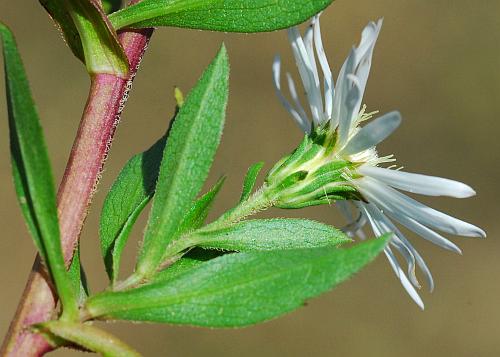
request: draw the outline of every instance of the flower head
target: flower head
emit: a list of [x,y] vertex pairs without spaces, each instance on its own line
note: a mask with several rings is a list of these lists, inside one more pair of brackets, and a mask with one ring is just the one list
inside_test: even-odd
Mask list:
[[[416,267],[420,268],[431,290],[434,286],[432,275],[421,256],[393,222],[393,220],[427,240],[446,249],[460,253],[460,249],[439,232],[471,237],[485,237],[485,232],[477,227],[433,209],[403,194],[399,190],[430,196],[469,197],[475,194],[474,190],[465,184],[447,179],[405,172],[391,167],[381,167],[395,161],[392,155],[380,157],[375,146],[389,136],[400,124],[401,118],[398,112],[387,113],[361,127],[362,123],[372,118],[376,112],[367,113],[362,101],[371,65],[373,50],[382,25],[382,20],[369,23],[363,30],[360,44],[352,49],[341,69],[335,84],[324,50],[321,38],[319,16],[315,16],[302,37],[297,26],[288,30],[288,36],[308,103],[309,116],[302,105],[292,76],[288,72],[286,76],[291,102],[287,100],[281,87],[281,61],[277,56],[273,64],[273,77],[277,95],[284,106],[306,135],[301,145],[289,156],[280,161],[269,173],[266,181],[269,186],[281,188],[276,200],[277,205],[286,208],[295,208],[318,204],[335,202],[349,222],[344,229],[349,235],[365,238],[362,228],[368,223],[376,236],[392,233],[390,245],[386,247],[384,252],[401,283],[415,302],[423,309],[423,303],[416,290],[420,285],[416,276]],[[407,263],[406,273],[401,267],[394,253],[400,253]]]

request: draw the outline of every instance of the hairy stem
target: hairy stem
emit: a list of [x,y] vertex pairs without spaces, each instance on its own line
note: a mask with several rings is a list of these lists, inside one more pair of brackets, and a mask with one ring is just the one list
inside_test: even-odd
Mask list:
[[85,219],[87,210],[102,169],[124,101],[127,84],[125,80],[107,74],[95,75],[92,81],[89,96],[67,166],[58,191],[58,209],[62,235],[62,242],[66,265],[70,262],[79,235]]
[[221,229],[238,222],[248,217],[273,206],[274,202],[274,197],[268,187],[265,184],[246,200],[240,203],[235,207],[224,214],[216,220],[198,231],[201,232],[211,231]]
[[[94,192],[113,138],[114,132],[128,95],[134,77],[152,32],[151,29],[124,32],[119,36],[128,58],[131,70],[130,77],[126,80],[110,75],[96,75],[92,80],[90,92],[80,125],[58,193],[58,210],[61,229],[62,244],[66,263],[71,261]],[[37,257],[14,318],[0,352],[1,356],[40,356],[54,348],[40,336],[32,333],[26,328],[33,324],[46,321],[54,317],[57,301],[50,280]]]

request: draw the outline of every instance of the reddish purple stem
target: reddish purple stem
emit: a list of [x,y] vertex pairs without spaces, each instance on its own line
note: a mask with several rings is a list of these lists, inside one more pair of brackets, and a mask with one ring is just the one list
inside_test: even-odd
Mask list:
[[[93,76],[88,99],[62,181],[58,193],[58,209],[63,250],[67,264],[71,261],[92,198],[112,141],[114,133],[134,78],[153,30],[124,31],[119,37],[129,61],[131,71],[127,80],[107,73]],[[54,348],[40,335],[34,334],[28,329],[30,325],[48,320],[56,316],[57,298],[38,256],[34,264],[21,300],[0,352],[0,356],[41,356]]]

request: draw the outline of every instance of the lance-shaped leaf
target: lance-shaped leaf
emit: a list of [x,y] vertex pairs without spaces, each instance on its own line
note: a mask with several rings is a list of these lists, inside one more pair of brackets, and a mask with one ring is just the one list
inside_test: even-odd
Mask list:
[[201,247],[234,251],[252,251],[275,250],[326,247],[337,247],[352,240],[342,232],[331,226],[315,221],[303,219],[262,219],[260,220],[247,220],[224,229],[199,233],[195,233],[195,239]]
[[114,284],[118,275],[121,259],[121,255],[126,244],[132,228],[143,209],[153,196],[166,139],[165,135],[146,151],[131,158],[122,169],[106,198],[101,212],[99,233],[100,237],[101,251],[108,275]]
[[226,50],[223,46],[216,57],[206,70],[179,110],[168,136],[159,173],[154,200],[137,266],[137,275],[142,276],[150,276],[161,263],[164,251],[169,242],[174,239],[179,225],[191,207],[192,202],[205,182],[221,137],[225,115],[228,92],[229,65]]
[[91,325],[61,321],[50,321],[42,324],[35,325],[34,330],[39,333],[46,335],[51,339],[61,339],[75,345],[82,347],[87,350],[98,353],[103,356],[108,357],[140,357],[141,355],[131,347],[107,332]]
[[65,313],[76,313],[76,297],[65,265],[61,246],[55,193],[52,173],[43,133],[22,62],[14,39],[9,29],[0,22],[0,39],[2,39],[5,71],[12,168],[16,192],[22,211],[33,239],[53,278],[65,309]]
[[264,165],[264,162],[258,162],[250,167],[245,177],[241,196],[240,201],[241,203],[249,198],[254,187],[259,173]]
[[332,289],[358,271],[382,251],[388,240],[388,236],[364,242],[348,249],[324,248],[226,254],[198,266],[172,279],[121,292],[108,292],[95,296],[87,301],[86,309],[91,316],[107,319],[114,319],[158,322],[213,327],[241,327],[271,319],[302,306],[306,300]]
[[85,62],[83,47],[82,45],[80,36],[71,16],[65,5],[65,0],[39,0],[41,4],[46,10],[52,18],[58,27],[66,42],[75,56],[83,62]]
[[[105,200],[101,214],[99,231],[100,235],[101,251],[109,278],[113,285],[118,277],[122,253],[127,243],[131,230],[137,219],[147,204],[153,197],[163,152],[165,145],[166,137],[162,137],[148,150],[131,158],[126,164],[115,181]],[[184,218],[178,229],[179,234],[189,230],[199,228],[205,220],[212,204],[224,181],[222,177],[212,189],[194,202],[190,210]]]
[[210,209],[216,197],[225,181],[225,177],[221,177],[211,190],[202,196],[194,202],[190,210],[186,215],[180,224],[178,229],[177,234],[181,234],[187,231],[199,228],[203,225],[208,215]]
[[237,32],[259,32],[270,31],[287,28],[305,21],[328,6],[334,0],[216,0],[144,0],[139,3],[121,10],[110,15],[110,20],[117,29],[130,26],[135,28],[165,26],[169,26],[218,31]]

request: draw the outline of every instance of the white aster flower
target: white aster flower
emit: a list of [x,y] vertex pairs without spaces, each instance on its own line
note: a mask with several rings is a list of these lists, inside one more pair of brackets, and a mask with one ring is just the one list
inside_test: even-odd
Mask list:
[[[379,157],[375,146],[385,139],[399,126],[401,120],[399,112],[392,112],[381,116],[361,128],[360,123],[371,118],[376,112],[366,113],[362,101],[371,65],[373,50],[382,25],[382,20],[369,23],[363,30],[360,44],[352,49],[341,69],[335,85],[321,39],[319,16],[315,16],[302,38],[297,26],[288,30],[288,36],[308,102],[310,117],[301,104],[295,84],[290,74],[286,75],[291,102],[286,99],[281,88],[281,61],[277,56],[273,64],[273,77],[278,98],[305,133],[311,135],[317,130],[327,131],[334,140],[334,148],[301,165],[301,170],[308,173],[312,165],[341,161],[350,163],[343,174],[344,184],[355,189],[360,197],[346,196],[348,200],[339,200],[335,203],[350,222],[344,229],[349,235],[364,239],[363,226],[369,223],[375,235],[379,236],[392,232],[392,240],[384,252],[401,283],[414,301],[423,309],[423,303],[416,290],[420,286],[415,273],[417,266],[422,272],[432,292],[434,285],[433,278],[425,262],[409,241],[394,224],[393,220],[427,240],[450,251],[461,253],[458,247],[438,232],[470,237],[486,237],[482,229],[433,209],[405,195],[398,190],[430,196],[446,196],[460,198],[472,197],[475,191],[465,184],[447,179],[405,172],[390,168],[383,168],[378,165],[394,161],[393,156]],[[406,273],[401,267],[394,252],[400,253],[408,265]]]

